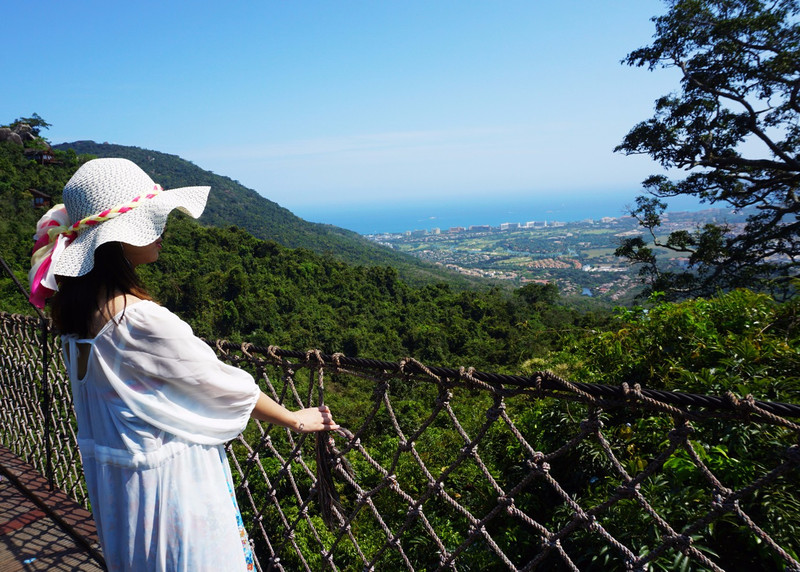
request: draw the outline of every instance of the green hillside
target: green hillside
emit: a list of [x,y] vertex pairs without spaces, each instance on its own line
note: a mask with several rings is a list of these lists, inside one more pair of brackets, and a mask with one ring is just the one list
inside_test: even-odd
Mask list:
[[87,141],[57,144],[54,149],[64,150],[73,149],[78,155],[92,155],[98,157],[122,157],[132,160],[140,166],[158,183],[166,189],[194,185],[210,185],[212,189],[206,209],[200,220],[203,224],[216,227],[238,226],[258,238],[270,240],[291,248],[305,248],[322,255],[328,255],[351,264],[370,266],[393,266],[404,280],[419,284],[442,281],[455,285],[466,285],[471,282],[459,275],[406,254],[394,251],[374,243],[351,231],[330,225],[308,222],[298,217],[288,210],[228,177],[215,174],[177,156],[137,147]]

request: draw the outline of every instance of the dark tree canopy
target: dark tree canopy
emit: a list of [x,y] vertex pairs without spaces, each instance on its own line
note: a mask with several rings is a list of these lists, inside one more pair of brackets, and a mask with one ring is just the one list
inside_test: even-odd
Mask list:
[[[667,169],[682,169],[690,173],[678,182],[661,175],[651,176],[642,183],[650,196],[639,197],[632,213],[651,234],[655,245],[685,254],[689,262],[686,269],[666,269],[658,265],[654,250],[640,237],[622,242],[616,253],[642,265],[641,272],[651,290],[662,290],[674,297],[710,294],[719,289],[787,284],[787,277],[796,276],[800,251],[800,199],[797,191],[800,182],[800,8],[796,0],[668,0],[668,13],[654,19],[656,30],[652,44],[629,54],[623,62],[632,66],[647,66],[650,70],[676,67],[683,73],[679,91],[656,100],[654,117],[635,126],[616,149],[627,154],[648,154]],[[662,199],[681,195],[693,195],[708,203],[752,211],[742,232],[734,233],[725,224],[709,224],[692,232],[673,232],[664,240],[657,231],[666,205]]]
[[37,137],[41,136],[41,130],[45,129],[49,129],[52,125],[46,121],[36,113],[33,113],[31,117],[22,117],[18,118],[9,125],[13,128],[21,124],[25,124],[31,127],[31,132]]

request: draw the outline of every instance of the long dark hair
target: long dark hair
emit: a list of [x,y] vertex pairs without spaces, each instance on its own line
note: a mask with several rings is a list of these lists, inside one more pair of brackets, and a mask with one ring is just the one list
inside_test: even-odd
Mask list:
[[130,294],[142,299],[152,300],[133,268],[124,256],[121,242],[110,242],[101,245],[94,252],[94,268],[85,275],[77,277],[57,277],[59,288],[51,302],[51,314],[56,328],[63,334],[74,334],[81,338],[91,337],[92,316],[118,294]]

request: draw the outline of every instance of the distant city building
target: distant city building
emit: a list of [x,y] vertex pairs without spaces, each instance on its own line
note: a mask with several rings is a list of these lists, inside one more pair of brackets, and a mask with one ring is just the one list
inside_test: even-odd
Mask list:
[[404,230],[403,235],[408,237],[411,236],[411,231],[405,231]]
[[458,226],[460,227],[450,227],[448,232],[451,233],[460,233],[465,231],[466,229],[463,227]]
[[507,222],[505,223],[501,223],[500,228],[500,230],[506,230],[519,229],[521,225],[517,222]]
[[601,224],[602,223],[604,223],[606,224],[614,222],[616,219],[613,217],[604,217],[600,219]]
[[428,235],[427,230],[422,229],[424,230],[414,230],[410,235],[416,237]]
[[441,233],[441,229],[439,228],[432,228],[431,230],[431,234],[435,235],[439,235]]
[[487,232],[491,231],[491,226],[489,225],[472,225],[468,228],[470,232]]

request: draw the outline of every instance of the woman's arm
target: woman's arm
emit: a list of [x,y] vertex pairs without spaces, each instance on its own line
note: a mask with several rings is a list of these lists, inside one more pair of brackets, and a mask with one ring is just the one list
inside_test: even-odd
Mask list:
[[276,402],[261,391],[259,397],[251,414],[252,418],[288,428],[297,432],[306,433],[327,430],[334,430],[340,427],[335,423],[328,407],[324,406],[308,408],[292,412]]

